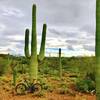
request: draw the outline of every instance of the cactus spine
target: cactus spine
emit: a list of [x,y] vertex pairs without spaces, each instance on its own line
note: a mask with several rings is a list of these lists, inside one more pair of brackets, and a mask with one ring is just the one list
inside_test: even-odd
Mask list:
[[59,75],[61,79],[62,77],[62,69],[61,56],[61,48],[59,48]]
[[44,59],[45,55],[45,45],[46,37],[46,33],[47,25],[45,24],[43,24],[42,37],[40,50],[39,54],[39,58],[38,58],[40,61]]
[[96,50],[95,54],[96,52],[96,96],[97,96],[96,100],[100,100],[100,0],[97,0],[96,3],[96,48],[95,48]]
[[[30,80],[37,79],[38,75],[38,65],[37,50],[37,38],[36,23],[36,6],[37,5],[33,4],[32,9],[32,27],[31,42],[31,56],[29,56],[29,31],[30,30],[26,29],[25,34],[25,45],[24,49],[26,58],[30,57],[28,58],[30,58],[28,61],[30,60],[30,72],[29,70],[30,76]],[[47,25],[45,24],[43,24],[42,39],[41,45],[40,52],[39,56],[40,60],[43,60],[45,51],[45,45],[46,35],[46,31]]]
[[26,58],[30,57],[29,56],[29,29],[26,29],[25,32],[25,46],[24,50]]

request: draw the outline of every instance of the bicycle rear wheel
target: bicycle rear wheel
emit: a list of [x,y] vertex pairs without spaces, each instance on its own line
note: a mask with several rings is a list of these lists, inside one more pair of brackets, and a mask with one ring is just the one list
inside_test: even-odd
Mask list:
[[15,92],[19,95],[24,95],[26,92],[27,88],[25,84],[23,83],[19,83],[15,88]]

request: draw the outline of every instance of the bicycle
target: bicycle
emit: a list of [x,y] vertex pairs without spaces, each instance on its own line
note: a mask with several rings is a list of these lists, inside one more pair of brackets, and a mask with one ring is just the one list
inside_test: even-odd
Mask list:
[[16,85],[15,90],[15,91],[18,95],[22,95],[28,93],[32,93],[36,94],[40,93],[41,89],[41,85],[39,83],[35,82],[32,83],[28,81],[25,79],[24,82],[22,82]]

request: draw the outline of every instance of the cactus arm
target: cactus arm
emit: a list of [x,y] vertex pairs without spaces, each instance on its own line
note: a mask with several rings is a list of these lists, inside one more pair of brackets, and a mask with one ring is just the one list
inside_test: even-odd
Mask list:
[[47,25],[45,24],[43,24],[42,37],[41,41],[41,45],[39,54],[39,58],[37,58],[41,61],[44,59],[45,55],[45,47],[46,37],[46,33]]
[[96,3],[96,49],[95,47],[96,53],[95,51],[96,55],[96,93],[97,99],[95,100],[100,100],[100,0],[97,0]]
[[29,58],[29,29],[26,29],[25,32],[25,45],[24,50],[26,58]]

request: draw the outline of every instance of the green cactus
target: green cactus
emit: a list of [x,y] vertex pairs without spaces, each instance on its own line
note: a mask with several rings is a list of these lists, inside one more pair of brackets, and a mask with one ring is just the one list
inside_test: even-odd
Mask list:
[[14,67],[12,71],[13,71],[13,85],[16,86],[16,84],[17,72],[16,67]]
[[30,64],[30,78],[33,79],[37,79],[38,70],[38,66],[37,53],[37,40],[36,27],[36,5],[33,5],[32,12],[32,29],[31,42],[31,51]]
[[29,29],[26,29],[25,32],[25,46],[24,50],[26,58],[29,58]]
[[38,59],[41,61],[44,59],[45,55],[45,45],[46,37],[46,33],[47,25],[45,24],[43,24],[42,37],[40,50]]
[[97,96],[96,100],[100,100],[100,0],[97,0],[96,3],[96,49],[95,47],[96,53],[95,51],[96,55],[95,53],[96,57],[96,65],[97,63],[96,67],[96,71],[95,69],[96,73],[96,96]]
[[[25,48],[24,49],[26,58],[31,58],[29,59],[28,60],[30,63],[30,71],[29,72],[30,76],[30,80],[37,79],[38,75],[38,64],[37,49],[37,39],[36,24],[36,6],[37,5],[33,4],[32,11],[32,27],[31,42],[31,56],[29,56],[29,31],[30,30],[26,29],[25,34]],[[45,42],[46,38],[45,40],[46,36],[46,27],[47,27],[45,23],[43,26],[42,39],[40,52],[39,56],[40,55],[39,57],[41,61],[44,57],[45,49]]]
[[62,77],[62,69],[61,56],[61,48],[59,48],[59,75],[61,79]]
[[11,62],[11,66],[10,64],[12,71],[12,76],[13,74],[12,79],[13,85],[16,86],[17,73],[17,67],[18,63],[14,60],[12,60]]

